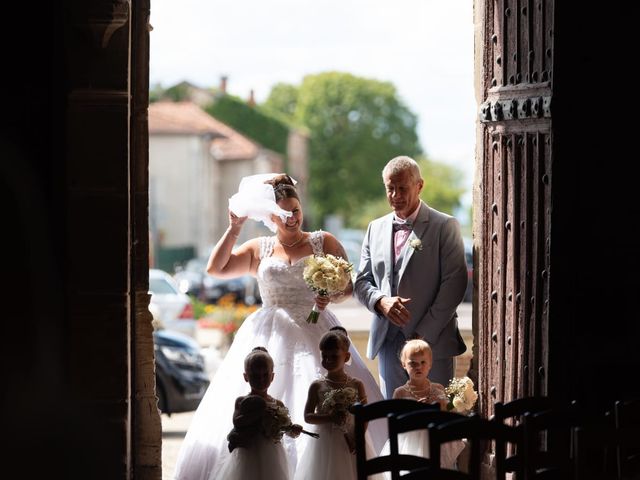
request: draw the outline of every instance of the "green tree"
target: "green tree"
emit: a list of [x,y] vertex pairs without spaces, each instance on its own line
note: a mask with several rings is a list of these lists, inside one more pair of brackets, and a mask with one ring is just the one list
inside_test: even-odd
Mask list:
[[445,213],[452,215],[460,208],[462,204],[461,199],[466,190],[464,186],[464,173],[458,168],[448,164],[440,162],[432,161],[426,158],[416,159],[420,165],[421,171],[425,182],[421,196],[424,201],[431,206]]
[[294,121],[297,102],[298,98],[299,88],[293,85],[284,83],[278,83],[273,86],[267,99],[263,104],[264,108],[280,113]]
[[222,95],[206,108],[207,113],[249,137],[263,146],[283,155],[286,161],[288,133],[291,127],[282,114],[276,113],[261,106],[253,107],[249,105],[243,100],[237,97],[229,95]]
[[307,208],[314,226],[322,226],[323,220],[328,214],[340,214],[348,227],[352,225],[354,212],[360,210],[362,206],[379,197],[381,190],[380,172],[387,161],[398,155],[416,156],[421,153],[416,130],[417,118],[399,98],[395,87],[390,83],[339,72],[327,72],[306,76],[297,90],[289,85],[279,84],[265,103],[284,114],[292,113],[295,121],[307,127],[310,133],[310,157],[309,172],[312,180],[309,186],[310,204]]
[[152,103],[162,100],[165,90],[160,83],[157,83],[150,87],[149,94],[149,102]]

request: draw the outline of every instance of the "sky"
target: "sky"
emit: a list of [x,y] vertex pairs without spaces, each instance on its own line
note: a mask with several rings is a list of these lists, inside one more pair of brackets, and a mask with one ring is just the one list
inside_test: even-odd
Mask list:
[[221,76],[228,76],[227,92],[246,99],[252,89],[258,104],[266,99],[273,85],[280,82],[299,85],[305,75],[331,71],[339,71],[394,84],[402,101],[418,118],[418,133],[421,145],[430,159],[454,165],[463,171],[469,191],[472,183],[475,142],[475,122],[477,109],[473,88],[473,0],[179,0],[153,0],[151,4],[150,63],[150,83],[168,87],[184,80],[201,87],[218,87]]

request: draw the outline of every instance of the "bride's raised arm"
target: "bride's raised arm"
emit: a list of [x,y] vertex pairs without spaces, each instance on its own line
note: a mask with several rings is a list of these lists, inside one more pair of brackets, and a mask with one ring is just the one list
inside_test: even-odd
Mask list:
[[214,247],[209,258],[206,270],[208,274],[220,278],[227,278],[238,277],[247,274],[254,274],[257,268],[258,261],[255,253],[259,247],[257,238],[251,239],[234,249],[235,242],[239,236],[242,226],[248,217],[239,217],[229,210],[229,226]]

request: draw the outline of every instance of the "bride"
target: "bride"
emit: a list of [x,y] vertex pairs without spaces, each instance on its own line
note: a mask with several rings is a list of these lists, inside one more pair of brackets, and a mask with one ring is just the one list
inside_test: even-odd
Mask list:
[[[245,319],[193,417],[178,456],[175,473],[175,480],[212,480],[229,454],[226,437],[232,426],[233,409],[236,398],[247,394],[247,385],[243,378],[243,361],[248,352],[256,346],[264,346],[274,359],[274,379],[269,394],[283,402],[290,412],[292,421],[304,425],[304,409],[309,385],[324,373],[318,347],[319,338],[332,327],[341,323],[327,307],[330,302],[341,302],[352,294],[352,283],[339,295],[328,297],[316,295],[308,287],[303,279],[304,260],[311,255],[331,254],[347,259],[343,246],[331,233],[320,231],[306,232],[301,229],[303,215],[294,180],[286,174],[267,174],[244,177],[239,190],[229,201],[229,226],[213,249],[207,267],[207,273],[220,278],[237,277],[248,273],[257,277],[263,303],[262,307]],[[345,367],[346,373],[363,381],[369,403],[383,399],[380,389],[355,348],[351,346],[351,364]],[[234,249],[234,244],[247,217],[259,220],[275,232],[274,236],[253,238]],[[295,439],[285,436],[283,441],[292,478],[297,462],[305,447],[316,439],[304,435]],[[385,441],[384,427],[370,424],[369,431],[373,447],[378,453]],[[314,302],[321,311],[317,323],[306,322]]]

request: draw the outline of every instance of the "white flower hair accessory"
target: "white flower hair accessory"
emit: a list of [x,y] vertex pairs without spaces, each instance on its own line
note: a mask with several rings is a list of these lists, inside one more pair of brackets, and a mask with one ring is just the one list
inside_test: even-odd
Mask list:
[[423,248],[421,240],[417,238],[413,238],[415,239],[411,239],[409,243],[410,247],[417,251],[421,251]]
[[[277,227],[271,219],[272,214],[278,215],[285,222],[287,217],[293,216],[292,212],[284,210],[277,205],[273,185],[263,183],[280,174],[276,173],[269,173],[265,174],[259,174],[243,177],[240,182],[238,192],[229,198],[229,209],[237,216],[246,216],[251,219],[262,222],[267,228],[276,233]],[[295,186],[297,181],[290,177]]]

